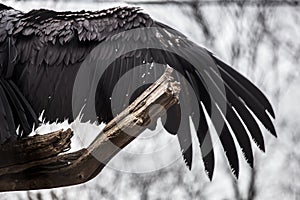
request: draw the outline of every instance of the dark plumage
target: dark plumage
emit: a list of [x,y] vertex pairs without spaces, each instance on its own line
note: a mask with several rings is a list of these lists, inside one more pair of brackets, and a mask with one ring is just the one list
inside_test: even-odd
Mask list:
[[[253,115],[275,136],[275,129],[271,120],[266,111],[274,118],[274,112],[269,102],[262,92],[246,78],[205,49],[196,45],[187,39],[184,35],[169,27],[152,19],[138,8],[120,7],[94,12],[83,11],[77,12],[57,12],[49,10],[33,10],[27,13],[20,12],[4,5],[0,4],[0,137],[0,144],[29,134],[34,124],[38,125],[37,116],[45,109],[44,115],[47,120],[52,121],[68,119],[71,121],[75,118],[72,109],[72,91],[77,73],[83,61],[96,46],[106,41],[110,41],[110,46],[105,49],[101,49],[104,59],[112,56],[115,50],[122,49],[129,43],[146,43],[151,40],[160,41],[161,49],[149,48],[137,49],[126,53],[117,58],[107,69],[98,83],[95,98],[95,108],[99,121],[109,122],[113,117],[113,113],[118,113],[127,106],[122,103],[133,99],[147,87],[131,88],[129,84],[124,84],[122,90],[124,96],[120,97],[120,105],[111,109],[111,97],[114,87],[122,76],[131,69],[141,64],[154,62],[168,65],[176,69],[176,75],[182,86],[180,103],[169,110],[166,122],[164,126],[172,134],[177,134],[186,164],[190,169],[192,162],[192,150],[189,120],[190,115],[197,128],[197,135],[203,155],[204,165],[211,179],[214,168],[214,154],[207,120],[204,113],[204,106],[214,125],[234,174],[238,177],[239,169],[237,152],[232,135],[225,121],[230,125],[248,163],[253,167],[253,154],[247,129],[260,149],[264,151],[264,142],[261,131]],[[157,67],[153,68],[149,67],[146,71],[136,70],[132,72],[132,82],[140,83],[146,80],[138,78],[143,73],[153,74],[145,79],[154,82],[165,69]],[[159,28],[156,37],[149,36],[140,28],[153,27]],[[199,113],[195,113],[195,108],[191,107],[191,94],[194,90]],[[189,61],[177,53],[200,60],[197,66],[193,66]],[[171,46],[182,47],[176,54],[167,50]],[[115,35],[129,30],[136,30],[125,36],[121,35],[122,39]],[[15,131],[19,125],[23,133],[18,136]],[[181,74],[187,81],[186,83],[180,76]],[[131,93],[135,94],[127,97]]]

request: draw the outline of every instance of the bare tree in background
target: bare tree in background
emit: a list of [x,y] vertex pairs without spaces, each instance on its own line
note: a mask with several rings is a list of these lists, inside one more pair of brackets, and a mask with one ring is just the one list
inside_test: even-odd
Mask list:
[[[171,1],[149,1],[151,5],[160,5],[163,10],[165,5],[177,7],[179,4],[184,14],[195,21],[202,30],[202,35],[206,38],[201,38],[203,45],[217,50],[223,40],[223,33],[218,31],[218,27],[214,27],[210,24],[216,24],[223,30],[231,23],[235,36],[229,42],[228,48],[230,52],[225,52],[221,55],[231,64],[243,72],[267,92],[275,107],[279,107],[287,89],[292,85],[297,78],[296,72],[299,72],[300,50],[300,40],[288,34],[284,35],[282,29],[299,33],[300,22],[299,7],[292,7],[299,3],[291,0],[281,1],[238,1],[223,0],[201,1],[193,0],[186,3],[178,3]],[[130,190],[137,195],[139,199],[175,199],[178,190],[187,199],[210,199],[209,192],[215,186],[215,182],[210,183],[204,176],[199,174],[199,170],[192,172],[192,176],[185,180],[189,173],[182,163],[178,162],[171,166],[157,171],[145,174],[129,174],[106,168],[106,173],[111,173],[109,185],[104,184],[105,180],[101,177],[84,187],[80,186],[75,189],[63,189],[63,192],[53,191],[45,193],[35,192],[29,192],[25,195],[19,195],[18,199],[26,199],[30,200],[43,199],[50,196],[52,200],[66,200],[71,199],[69,192],[81,193],[75,190],[87,191],[90,199],[119,199],[118,191]],[[300,199],[300,184],[297,179],[300,175],[300,155],[296,148],[300,142],[300,125],[288,123],[290,119],[277,113],[277,129],[280,139],[267,145],[268,158],[256,156],[255,160],[256,164],[252,170],[244,169],[242,173],[250,172],[247,180],[235,180],[230,173],[225,173],[231,184],[232,195],[230,199],[245,200],[264,199],[264,193],[269,192],[264,186],[265,177],[259,178],[266,164],[277,163],[277,154],[282,154],[284,158],[280,165],[280,173],[273,176],[282,176],[278,181],[278,187],[276,193],[284,193],[288,199]],[[215,18],[216,23],[209,17],[210,13],[206,11],[208,7],[213,8],[219,18]],[[261,62],[266,58],[261,54],[268,50],[268,57],[262,66]],[[292,17],[281,21],[276,21],[280,18],[285,17],[282,13]],[[290,66],[286,73],[282,73],[280,68]],[[140,5],[147,7],[148,2],[136,2]],[[246,181],[247,186],[242,188],[239,183]],[[222,21],[222,17],[226,17],[227,21]],[[122,182],[129,183],[125,187]],[[246,21],[250,27],[245,27]],[[158,192],[154,196],[153,191]],[[225,195],[222,199],[228,199]],[[283,199],[279,195],[278,199]],[[284,6],[289,4],[291,7]]]

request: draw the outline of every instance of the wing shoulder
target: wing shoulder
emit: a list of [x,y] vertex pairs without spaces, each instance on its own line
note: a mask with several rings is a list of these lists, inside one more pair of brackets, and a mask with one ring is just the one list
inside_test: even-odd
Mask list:
[[74,38],[81,42],[99,42],[115,33],[137,27],[145,26],[149,26],[152,24],[152,20],[148,15],[141,12],[139,8],[121,7],[116,7],[108,9],[94,12],[89,11],[71,12],[57,12],[50,10],[34,10],[23,15],[18,22],[14,24],[13,30],[13,34],[19,37],[34,36],[39,37],[41,41],[56,44],[58,41],[62,46],[69,42]]
[[139,27],[145,27],[153,25],[153,21],[148,15],[141,12],[139,8],[123,7],[116,7],[100,11],[58,12],[43,9],[30,11],[30,12],[17,17],[9,27],[9,33],[17,40],[19,57],[22,63],[30,61],[36,66],[39,66],[44,60],[47,66],[56,65],[61,65],[63,60],[65,65],[69,65],[81,61],[91,50],[95,46],[105,39],[108,39],[114,35],[123,31]]

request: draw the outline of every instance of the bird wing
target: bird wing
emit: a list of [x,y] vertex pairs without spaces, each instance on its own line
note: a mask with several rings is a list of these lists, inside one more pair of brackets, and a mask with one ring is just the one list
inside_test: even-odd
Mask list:
[[[196,128],[205,167],[210,178],[212,177],[214,166],[214,160],[213,143],[208,126],[208,120],[205,116],[206,111],[215,128],[225,152],[227,158],[235,176],[239,175],[239,168],[238,157],[234,139],[236,139],[249,165],[253,167],[253,155],[250,138],[254,140],[259,148],[264,151],[264,144],[262,133],[254,116],[276,137],[276,132],[272,122],[266,111],[275,118],[273,108],[263,93],[247,79],[207,50],[186,39],[183,35],[161,23],[155,21],[154,30],[140,29],[126,32],[121,39],[117,36],[111,38],[105,48],[110,54],[104,54],[102,59],[109,57],[118,57],[106,69],[98,83],[96,97],[96,107],[97,115],[101,121],[107,122],[116,114],[125,109],[128,104],[128,99],[135,99],[143,90],[142,86],[155,81],[161,76],[165,68],[156,66],[152,67],[153,63],[168,65],[175,69],[175,78],[182,84],[182,90],[180,96],[180,104],[176,105],[167,111],[167,118],[164,126],[170,133],[177,134],[184,159],[188,167],[191,168],[193,151],[189,123],[190,116]],[[130,74],[126,81],[120,81],[126,74]],[[133,50],[128,52],[123,50],[124,48]],[[114,56],[113,50],[120,52]],[[94,55],[102,55],[100,51]],[[145,64],[144,68],[137,67]],[[116,93],[116,86],[120,88]],[[133,93],[136,88],[139,92]],[[128,53],[119,53],[123,51]],[[115,97],[116,103],[113,103]]]
[[[208,127],[209,119],[213,123],[235,177],[239,174],[238,156],[234,141],[235,137],[248,163],[253,167],[253,154],[250,141],[251,136],[260,149],[264,150],[264,143],[261,131],[254,116],[274,135],[276,134],[273,124],[266,111],[274,118],[274,113],[269,102],[262,92],[246,78],[205,49],[188,40],[183,34],[161,23],[154,21],[146,14],[140,12],[138,8],[119,7],[96,12],[57,12],[46,10],[34,10],[20,17],[10,30],[11,35],[16,38],[18,53],[17,63],[14,67],[13,79],[33,107],[37,114],[45,109],[45,117],[51,121],[69,119],[74,119],[73,100],[75,89],[81,91],[74,96],[86,93],[84,102],[95,102],[92,106],[95,110],[99,121],[108,122],[121,111],[164,72],[166,64],[175,69],[174,75],[176,80],[180,81],[182,88],[180,96],[180,103],[168,110],[164,126],[171,133],[177,135],[184,159],[188,167],[191,168],[193,152],[189,121],[190,116],[195,126],[205,168],[211,179],[214,169],[214,162],[213,141]],[[82,80],[76,85],[77,78],[82,72],[86,79]],[[206,118],[206,112],[210,119]]]

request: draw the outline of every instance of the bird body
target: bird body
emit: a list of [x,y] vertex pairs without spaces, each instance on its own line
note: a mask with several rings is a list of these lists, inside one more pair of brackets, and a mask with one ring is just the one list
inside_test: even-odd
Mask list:
[[[26,136],[30,133],[33,125],[38,125],[37,117],[44,111],[45,118],[49,121],[75,120],[72,106],[74,99],[74,86],[81,66],[97,46],[109,41],[110,45],[100,49],[103,59],[111,58],[116,50],[125,52],[114,60],[103,73],[97,84],[95,98],[95,109],[99,122],[109,122],[113,117],[113,113],[122,111],[126,106],[121,103],[118,109],[111,107],[111,98],[115,87],[124,74],[132,70],[135,66],[154,63],[167,64],[177,71],[176,75],[183,87],[180,97],[180,104],[174,106],[167,111],[167,118],[164,126],[171,134],[177,134],[186,164],[191,168],[192,160],[192,151],[190,129],[188,119],[190,115],[197,128],[197,136],[199,140],[205,168],[211,179],[214,168],[214,153],[207,120],[204,113],[206,111],[212,120],[234,174],[238,176],[239,170],[237,153],[233,138],[237,139],[249,164],[253,166],[253,154],[247,129],[260,149],[264,150],[264,143],[261,130],[254,118],[254,114],[272,134],[276,135],[274,126],[267,112],[274,118],[274,112],[269,102],[262,92],[247,79],[215,56],[210,51],[191,42],[181,33],[153,19],[138,8],[119,7],[93,12],[86,11],[74,12],[57,12],[43,9],[35,10],[25,13],[0,4],[0,110],[0,143]],[[139,85],[143,85],[143,79],[136,77],[145,72],[152,73],[151,81],[155,81],[165,70],[151,67],[145,71],[135,70],[132,75]],[[160,45],[161,48],[145,47],[128,52],[124,50],[131,44],[148,44],[152,42]],[[135,92],[130,102],[147,87],[131,88],[124,83],[122,90],[125,96],[129,93]],[[190,104],[191,91],[195,93],[199,113],[195,114],[194,109]],[[174,46],[180,47],[178,51],[172,52],[167,49]],[[22,135],[17,135],[15,129],[19,126],[22,131]],[[195,67],[187,58],[191,58],[198,62]],[[226,120],[233,130],[235,137],[229,130]],[[154,28],[154,32],[145,31]]]

